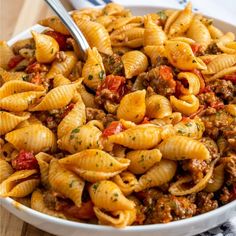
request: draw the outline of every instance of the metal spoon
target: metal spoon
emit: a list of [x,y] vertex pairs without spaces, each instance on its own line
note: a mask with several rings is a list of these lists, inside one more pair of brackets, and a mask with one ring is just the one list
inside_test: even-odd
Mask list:
[[81,54],[82,59],[86,60],[87,56],[87,50],[89,49],[89,45],[83,34],[72,19],[60,1],[61,0],[45,0],[45,1],[57,15],[69,31],[77,43],[79,47]]

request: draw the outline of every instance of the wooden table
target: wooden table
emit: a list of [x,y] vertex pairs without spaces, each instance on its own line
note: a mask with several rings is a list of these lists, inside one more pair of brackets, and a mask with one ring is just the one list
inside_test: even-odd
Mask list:
[[[26,29],[34,24],[39,20],[43,18],[47,17],[53,14],[44,2],[43,0],[0,0],[0,40],[9,40],[13,36]],[[0,236],[52,236],[52,235],[42,231],[24,222],[18,218],[13,215],[9,213],[0,205]],[[69,3],[64,0],[63,3],[69,11],[72,8]]]

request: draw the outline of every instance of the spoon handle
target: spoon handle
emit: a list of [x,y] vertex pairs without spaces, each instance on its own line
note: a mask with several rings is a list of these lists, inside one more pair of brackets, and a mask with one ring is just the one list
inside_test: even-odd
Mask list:
[[59,0],[45,0],[45,1],[57,15],[69,31],[77,43],[79,47],[81,54],[82,57],[85,61],[87,57],[87,51],[89,47],[89,45],[83,34],[72,19],[71,17],[66,10]]

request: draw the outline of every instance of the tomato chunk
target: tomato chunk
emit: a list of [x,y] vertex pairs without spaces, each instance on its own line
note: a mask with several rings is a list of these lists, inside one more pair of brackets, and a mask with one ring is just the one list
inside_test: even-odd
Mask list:
[[81,207],[78,207],[74,205],[72,206],[68,206],[63,209],[63,212],[69,216],[79,219],[83,219],[86,220],[94,218],[95,214],[93,210],[93,204],[91,200],[82,203]]
[[123,125],[118,121],[114,121],[103,131],[102,135],[105,137],[111,136],[111,135],[119,133],[123,131],[124,129]]
[[54,31],[47,31],[45,34],[50,36],[55,39],[58,43],[60,48],[60,50],[65,50],[67,45],[66,40],[67,42],[67,36],[58,32]]
[[222,78],[225,80],[229,80],[234,84],[236,84],[236,73],[232,74],[226,75]]
[[21,150],[15,159],[12,160],[12,165],[14,169],[19,170],[23,170],[38,169],[38,164],[37,160],[34,155],[33,152],[28,152],[24,150]]
[[25,58],[20,55],[17,55],[13,57],[9,60],[7,67],[8,65],[8,69],[12,69],[16,67],[16,66]]
[[196,43],[190,45],[193,52],[195,54],[200,50],[201,46],[200,44]]

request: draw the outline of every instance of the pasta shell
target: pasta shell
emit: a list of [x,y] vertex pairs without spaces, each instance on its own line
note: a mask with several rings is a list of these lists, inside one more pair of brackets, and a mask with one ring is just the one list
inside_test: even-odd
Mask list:
[[207,173],[198,183],[191,187],[188,183],[192,182],[192,178],[193,177],[189,176],[182,177],[170,186],[169,191],[172,195],[181,196],[199,192],[200,191],[204,189],[207,185],[213,173],[214,166],[218,159],[215,159],[211,164],[209,169]]
[[145,46],[144,49],[144,53],[151,59],[151,63],[152,65],[156,65],[158,61],[159,58],[162,57],[166,57],[166,51],[164,46],[162,45],[160,46]]
[[58,74],[62,74],[63,76],[68,77],[70,73],[74,67],[77,61],[77,58],[75,53],[70,51],[66,51],[65,53],[66,57],[64,61],[60,62],[59,61],[55,61],[53,62],[51,67],[49,71],[46,75],[46,78],[52,78],[56,75]]
[[109,3],[106,5],[105,6],[103,9],[103,11],[102,9],[104,15],[115,15],[119,14],[118,15],[123,11],[126,9],[121,5],[113,2],[112,2],[110,3]]
[[4,83],[11,80],[23,80],[27,75],[26,73],[22,72],[9,72],[5,70],[0,67],[0,76]]
[[29,109],[29,106],[38,98],[42,96],[45,92],[43,91],[30,91],[28,92],[24,92],[11,95],[1,99],[0,102],[0,108],[11,111],[16,112],[23,111]]
[[160,161],[162,156],[161,152],[157,149],[153,149],[151,150],[145,150],[131,151],[126,154],[126,158],[127,158],[131,161],[129,166],[128,168],[132,173],[137,174],[143,174],[155,164]]
[[90,186],[89,189],[89,193],[92,201],[96,207],[104,209],[108,211],[127,210],[131,210],[135,208],[135,203],[124,196],[120,189],[114,182],[106,180],[102,180],[104,181],[97,182]]
[[117,184],[120,189],[125,196],[130,195],[133,191],[138,182],[135,176],[135,175],[128,171],[124,171],[118,175],[112,178],[112,181]]
[[187,80],[188,84],[188,88],[186,88],[183,86],[180,87],[180,90],[182,94],[186,94],[186,95],[190,94],[197,95],[199,93],[200,89],[200,81],[198,76],[193,73],[187,72],[182,72],[178,74],[178,78],[179,80],[183,80],[183,79]]
[[170,102],[172,106],[175,110],[180,112],[188,116],[194,113],[198,110],[200,104],[199,103],[199,99],[194,95],[183,95],[185,96],[181,96],[180,99],[178,99],[174,96],[170,96]]
[[[31,193],[36,188],[40,181],[37,179],[33,177],[33,175],[37,173],[37,171],[35,170],[20,170],[22,171],[17,171],[11,175],[5,180],[0,184],[0,196],[5,197],[24,197]],[[29,176],[32,176],[31,180]]]
[[146,55],[139,51],[134,50],[136,51],[131,51],[124,54],[121,58],[122,61],[124,65],[125,75],[126,78],[129,79],[140,74],[140,73],[145,72],[148,66],[148,61]]
[[48,176],[49,172],[49,164],[50,162],[53,158],[54,157],[46,153],[42,152],[40,152],[35,156],[37,160],[39,166],[40,172],[40,176],[42,185],[46,188],[49,189],[50,187]]
[[135,191],[138,192],[147,188],[153,187],[155,186],[159,186],[168,182],[174,177],[177,167],[177,163],[173,161],[167,160],[162,160],[158,163],[157,163],[146,172],[146,174],[142,175],[139,180],[138,185],[136,185]]
[[108,138],[110,142],[122,145],[129,148],[134,149],[142,150],[143,149],[149,149],[155,147],[161,140],[161,134],[160,130],[157,126],[153,125],[145,124],[147,125],[139,125],[129,129],[117,134],[109,136]]
[[36,118],[36,117],[31,114],[31,115],[28,119],[23,121],[16,126],[16,129],[18,129],[28,126],[36,124],[38,124],[42,125],[42,122]]
[[179,135],[189,137],[196,139],[200,139],[202,137],[204,130],[205,132],[205,127],[203,122],[202,122],[200,118],[197,117],[193,119],[189,119],[185,121],[182,121],[178,123],[174,126],[175,131],[176,129],[176,134]]
[[70,35],[70,33],[58,17],[54,16],[47,18],[39,21],[38,23],[43,26],[48,27],[56,31],[57,32],[61,33],[65,35]]
[[41,102],[29,110],[34,111],[42,111],[46,110],[59,109],[64,107],[68,105],[72,99],[76,90],[76,89],[80,84],[82,82],[77,82],[66,85],[63,85],[55,88],[49,91],[41,101]]
[[146,90],[139,90],[134,92],[133,92],[126,95],[122,98],[119,106],[117,110],[117,117],[118,119],[122,119],[138,123],[142,121],[145,115],[146,107],[145,102]]
[[13,145],[9,143],[4,143],[6,144],[1,144],[0,147],[1,147],[0,150],[0,160],[2,159],[7,161],[11,161],[12,159],[12,152],[13,154],[15,149]]
[[136,219],[136,210],[134,209],[131,210],[115,211],[108,214],[97,207],[94,207],[94,211],[99,221],[99,224],[105,225],[109,225],[113,226],[117,228],[123,228],[127,226],[132,225]]
[[53,61],[55,58],[58,51],[59,53],[59,45],[55,39],[50,36],[43,34],[37,33],[36,31],[32,31],[32,35],[34,39],[35,43],[36,50],[35,51],[36,60],[41,63],[49,63]]
[[203,74],[214,74],[222,70],[232,66],[235,64],[236,64],[236,55],[220,54],[211,61],[210,62],[207,66],[207,69],[202,71]]
[[55,88],[60,86],[65,85],[71,84],[71,81],[62,75],[60,74],[58,74],[54,77],[53,82],[53,87]]
[[229,104],[225,106],[225,111],[227,111],[230,115],[235,116],[236,116],[236,104]]
[[0,67],[4,69],[8,69],[8,63],[11,58],[14,57],[14,54],[12,50],[5,41],[0,41],[0,56],[1,54],[0,61]]
[[2,159],[0,159],[0,184],[5,180],[11,175],[12,175],[14,171],[11,165],[6,161]]
[[90,107],[95,108],[96,106],[95,102],[95,98],[93,94],[88,92],[82,84],[77,88],[79,89],[77,89],[81,96],[84,103],[86,107]]
[[112,53],[111,43],[109,35],[107,31],[103,25],[96,22],[89,21],[81,19],[76,19],[76,17],[73,17],[76,24],[82,32],[87,40],[91,48],[96,47],[99,52],[106,54],[111,55]]
[[0,91],[0,99],[8,96],[11,95],[22,92],[35,91],[43,91],[44,89],[44,87],[39,85],[35,85],[35,84],[19,80],[11,80],[6,82],[1,86]]
[[212,39],[218,39],[223,36],[223,32],[219,29],[211,24],[212,25],[210,25],[207,27]]
[[98,52],[96,48],[92,48],[94,49],[88,49],[88,56],[85,64],[84,65],[82,72],[82,75],[84,79],[83,81],[85,85],[86,85],[90,88],[96,90],[101,84],[101,82],[105,79],[106,73],[105,75],[105,70],[103,65],[102,58]]
[[101,180],[107,179],[116,175],[127,168],[130,162],[129,160],[122,158],[116,159],[107,153],[97,149],[88,149],[62,159],[59,162],[67,168],[72,171],[79,175],[87,181],[91,182],[95,182]]
[[88,124],[76,128],[70,131],[66,134],[60,139],[58,141],[58,147],[63,150],[65,150],[71,153],[75,153],[86,149],[102,149],[101,138],[102,132],[97,127],[93,125],[88,123]]
[[145,46],[152,45],[150,46],[158,45],[162,45],[165,41],[167,38],[166,34],[165,33],[160,26],[156,25],[153,21],[151,17],[152,16],[146,16],[144,19],[144,25],[145,29],[143,37],[143,46]]
[[233,67],[226,68],[222,70],[210,77],[205,79],[206,82],[208,82],[216,80],[222,78],[226,75],[235,73],[236,71],[236,66],[231,66]]
[[208,182],[207,186],[205,187],[204,191],[211,192],[215,192],[219,190],[222,186],[224,182],[224,169],[225,165],[223,163],[214,168],[212,178],[212,182]]
[[12,130],[21,122],[28,119],[30,116],[30,114],[25,112],[26,113],[18,114],[20,115],[9,113],[10,112],[0,111],[0,122],[1,120],[0,127],[0,135],[2,135],[7,133]]
[[170,63],[174,66],[182,70],[186,70],[201,69],[201,70],[206,69],[206,65],[204,63],[200,58],[196,58],[194,55],[192,50],[189,44],[179,41],[169,40],[165,42],[165,45],[167,57]]
[[86,121],[86,115],[85,106],[81,98],[80,96],[80,98],[76,103],[72,109],[62,120],[59,124],[57,128],[58,139],[59,138],[63,137],[61,136],[67,135],[73,130],[80,126],[84,125]]
[[163,118],[172,114],[172,109],[169,100],[165,97],[164,96],[155,94],[151,96],[146,99],[146,115],[150,118]]
[[193,17],[192,8],[192,4],[190,3],[188,3],[184,10],[180,11],[180,12],[175,20],[171,25],[169,29],[169,31],[168,35],[171,37],[181,35],[188,29],[191,23]]
[[46,206],[44,202],[43,196],[42,192],[38,189],[32,193],[31,202],[31,208],[42,213],[52,216],[64,219],[66,219],[66,218],[63,213],[49,209]]
[[204,144],[199,141],[193,139],[188,137],[180,136],[173,136],[166,139],[158,146],[158,147],[162,154],[162,157],[166,159],[175,160],[195,159],[202,160],[209,160],[210,158],[210,154],[208,150]]
[[59,164],[58,160],[54,159],[56,160],[51,160],[49,168],[49,174],[48,176],[50,185],[54,191],[61,193],[64,196],[69,198],[74,202],[77,207],[80,207],[82,202],[82,194],[84,187],[85,183],[82,179],[72,172],[66,169],[62,166]]
[[32,151],[35,153],[37,153],[41,151],[49,150],[54,151],[56,148],[56,140],[55,136],[51,130],[46,127],[42,125],[39,125],[35,124],[37,125],[32,125],[12,131],[11,132],[6,134],[5,139],[10,143],[14,145],[16,149],[20,150],[23,149],[27,151]]
[[199,19],[195,18],[194,18],[189,28],[187,33],[187,37],[188,37],[194,40],[201,45],[202,49],[205,51],[210,43],[211,43],[211,36],[207,28]]

